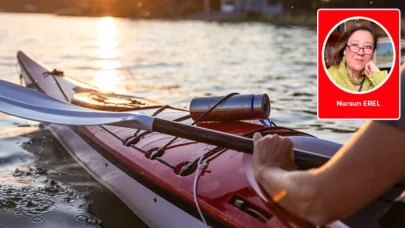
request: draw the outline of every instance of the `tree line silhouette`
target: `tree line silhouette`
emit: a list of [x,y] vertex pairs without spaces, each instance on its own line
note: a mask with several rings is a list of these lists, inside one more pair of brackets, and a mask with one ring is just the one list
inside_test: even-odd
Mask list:
[[[211,12],[219,12],[220,8],[221,0],[11,0],[0,0],[0,11],[11,12],[26,12],[53,13],[77,15],[90,16],[101,16],[106,15],[111,16],[140,18],[179,17],[199,13],[203,13],[205,8],[205,1],[208,1]],[[393,0],[330,0],[328,1],[322,0],[238,0],[241,1],[260,2],[265,1],[269,3],[281,3],[283,7],[283,13],[288,14],[316,13],[319,8],[397,8],[401,10],[405,10],[405,1]],[[260,12],[243,12],[246,13],[255,13],[260,14]]]

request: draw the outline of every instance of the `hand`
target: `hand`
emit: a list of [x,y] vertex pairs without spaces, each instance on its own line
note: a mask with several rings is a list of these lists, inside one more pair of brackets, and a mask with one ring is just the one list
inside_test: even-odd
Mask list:
[[380,70],[372,60],[367,63],[366,63],[364,71],[364,74],[368,77],[372,74],[376,72],[379,72]]
[[262,137],[260,133],[255,133],[253,137],[254,148],[253,153],[252,164],[256,176],[262,168],[277,167],[287,170],[292,171],[297,169],[294,159],[293,143],[290,139],[286,137],[282,137],[278,135],[269,135]]

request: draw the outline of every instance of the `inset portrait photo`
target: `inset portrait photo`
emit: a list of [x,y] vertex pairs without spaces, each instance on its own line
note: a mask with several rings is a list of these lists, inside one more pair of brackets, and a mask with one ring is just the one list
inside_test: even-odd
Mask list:
[[372,19],[361,17],[352,17],[336,24],[329,33],[323,46],[323,64],[330,80],[339,88],[347,92],[356,94],[363,93],[367,93],[378,89],[387,80],[394,65],[395,59],[395,49],[393,43],[392,38],[386,29],[380,24]]

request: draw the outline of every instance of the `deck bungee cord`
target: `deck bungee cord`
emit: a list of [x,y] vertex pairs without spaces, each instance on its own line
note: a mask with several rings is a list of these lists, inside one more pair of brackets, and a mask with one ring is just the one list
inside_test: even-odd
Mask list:
[[44,77],[51,76],[52,76],[53,79],[58,88],[61,92],[63,96],[69,104],[70,102],[71,104],[71,100],[66,93],[56,78],[56,76],[60,77],[64,76],[64,72],[62,71],[56,70],[58,69],[53,69],[53,70],[49,72],[49,71],[44,72],[43,75]]

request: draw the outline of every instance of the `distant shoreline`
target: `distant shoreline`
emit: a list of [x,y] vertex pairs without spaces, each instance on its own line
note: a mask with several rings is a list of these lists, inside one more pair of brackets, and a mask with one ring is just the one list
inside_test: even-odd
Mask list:
[[[300,26],[315,29],[317,28],[317,16],[315,13],[289,14],[254,14],[250,15],[245,13],[230,13],[212,12],[210,13],[201,13],[182,16],[154,17],[122,17],[112,16],[118,18],[127,18],[135,20],[139,19],[146,20],[189,20],[204,21],[226,23],[245,23],[249,22],[266,23],[272,24],[278,26]],[[401,35],[405,35],[405,17],[401,19]],[[84,15],[64,13],[60,13],[56,15],[65,16],[87,16],[89,15]],[[90,17],[99,17],[106,16],[108,15],[90,15]]]
[[[307,27],[316,28],[317,22],[316,14],[299,14],[295,15],[287,14],[256,14],[234,13],[230,13],[212,12],[210,13],[202,13],[179,16],[155,17],[129,17],[111,16],[118,18],[127,18],[135,20],[139,19],[146,20],[188,20],[205,21],[225,23],[244,23],[249,22],[268,23],[280,26],[302,26]],[[86,15],[70,12],[60,12],[54,14],[61,16],[80,16],[101,17],[108,15]]]
[[[212,12],[210,13],[202,13],[180,16],[154,17],[134,17],[112,16],[111,17],[128,19],[135,20],[189,20],[204,21],[224,23],[246,23],[250,22],[265,23],[271,24],[277,26],[298,26],[307,27],[313,29],[317,29],[317,16],[315,13],[289,14],[257,14],[235,13],[230,13]],[[61,11],[55,13],[43,13],[45,14],[52,14],[60,16],[67,16],[90,17],[105,17],[110,15],[92,14],[90,15],[76,12],[74,11]],[[401,35],[405,37],[405,16],[401,20]],[[3,12],[6,13],[31,13],[33,14],[42,13],[44,12]]]
[[235,13],[231,14],[221,13],[203,13],[201,14],[197,14],[183,17],[184,19],[199,20],[207,21],[226,22],[257,22],[268,23],[280,26],[302,26],[307,27],[316,28],[317,22],[316,14],[299,14],[295,15],[289,14],[260,14],[262,15]]

